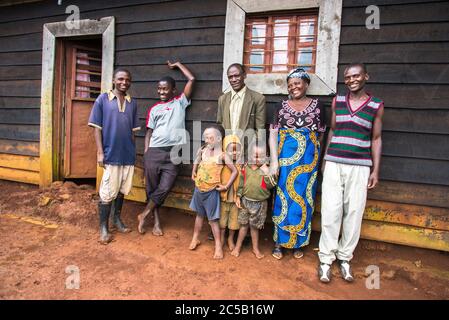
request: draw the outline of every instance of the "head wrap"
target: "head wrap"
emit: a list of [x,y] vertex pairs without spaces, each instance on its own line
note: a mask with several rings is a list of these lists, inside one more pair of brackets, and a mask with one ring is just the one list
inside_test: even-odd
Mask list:
[[294,69],[288,74],[287,79],[287,83],[290,78],[297,78],[302,79],[308,83],[309,85],[311,80],[309,75],[305,70],[304,68],[300,67],[299,67]]
[[241,143],[239,137],[235,135],[227,135],[223,140],[223,149],[226,150],[227,146],[232,143],[235,143],[241,145]]

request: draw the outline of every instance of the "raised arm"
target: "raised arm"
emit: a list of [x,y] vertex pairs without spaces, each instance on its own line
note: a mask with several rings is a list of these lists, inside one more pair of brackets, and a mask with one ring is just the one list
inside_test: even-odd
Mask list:
[[377,112],[376,117],[374,121],[373,127],[371,151],[373,160],[373,165],[371,174],[369,178],[368,185],[368,189],[372,189],[377,186],[378,181],[380,164],[382,144],[381,134],[382,130],[382,119],[384,111],[384,107],[382,103]]
[[179,68],[184,75],[188,80],[188,81],[184,88],[184,94],[189,101],[192,94],[194,82],[195,82],[195,78],[191,72],[188,68],[178,61],[179,62],[171,63],[170,61],[166,61],[170,69],[172,69]]

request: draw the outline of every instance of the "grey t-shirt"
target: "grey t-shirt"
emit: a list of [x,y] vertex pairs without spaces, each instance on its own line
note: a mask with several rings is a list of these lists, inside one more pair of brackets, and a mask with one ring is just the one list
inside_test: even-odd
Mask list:
[[160,102],[154,105],[149,109],[146,124],[147,128],[153,129],[149,147],[165,147],[186,144],[185,121],[185,110],[191,103],[183,93],[181,95],[177,96],[170,100],[165,102]]

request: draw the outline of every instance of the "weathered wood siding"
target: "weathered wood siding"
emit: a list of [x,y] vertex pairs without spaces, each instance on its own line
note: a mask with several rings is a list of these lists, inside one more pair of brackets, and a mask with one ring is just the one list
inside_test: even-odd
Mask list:
[[[127,67],[133,74],[131,93],[138,101],[140,119],[144,127],[147,108],[157,101],[156,83],[163,75],[173,75],[181,89],[186,81],[180,72],[171,71],[166,65],[166,60],[180,60],[193,70],[197,80],[192,106],[187,113],[187,128],[191,129],[193,120],[214,120],[216,111],[216,102],[220,93],[226,7],[226,1],[208,1],[196,0],[178,1],[132,0],[125,3],[121,1],[78,1],[69,3],[80,6],[81,19],[96,19],[106,16],[116,16],[116,37],[115,66]],[[0,40],[2,44],[0,48],[0,178],[39,184],[38,172],[41,71],[42,29],[44,24],[49,22],[64,21],[68,16],[65,12],[66,5],[57,6],[55,1],[43,1],[38,3],[26,4],[2,8],[0,15]],[[142,166],[143,141],[144,131],[140,131],[137,138],[138,152],[138,166]],[[138,188],[132,191],[140,196],[136,198],[142,201],[142,177],[137,175],[136,180]]]
[[[383,133],[383,150],[381,172],[382,186],[369,195],[374,199],[442,207],[449,208],[449,31],[449,1],[414,1],[410,0],[366,1],[345,0],[343,9],[339,65],[339,90],[344,90],[343,73],[345,67],[349,62],[361,61],[366,63],[371,77],[369,87],[370,91],[385,101],[385,111]],[[380,30],[369,30],[364,26],[367,15],[365,11],[367,5],[378,5],[380,12]]]

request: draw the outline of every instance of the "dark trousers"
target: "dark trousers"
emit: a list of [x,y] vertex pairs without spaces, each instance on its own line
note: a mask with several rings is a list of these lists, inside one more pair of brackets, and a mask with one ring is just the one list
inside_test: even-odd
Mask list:
[[145,178],[146,182],[146,187],[147,201],[152,200],[157,206],[161,206],[164,202],[171,189],[172,188],[179,171],[179,165],[173,164],[170,158],[170,148],[148,148],[147,152],[144,155]]

